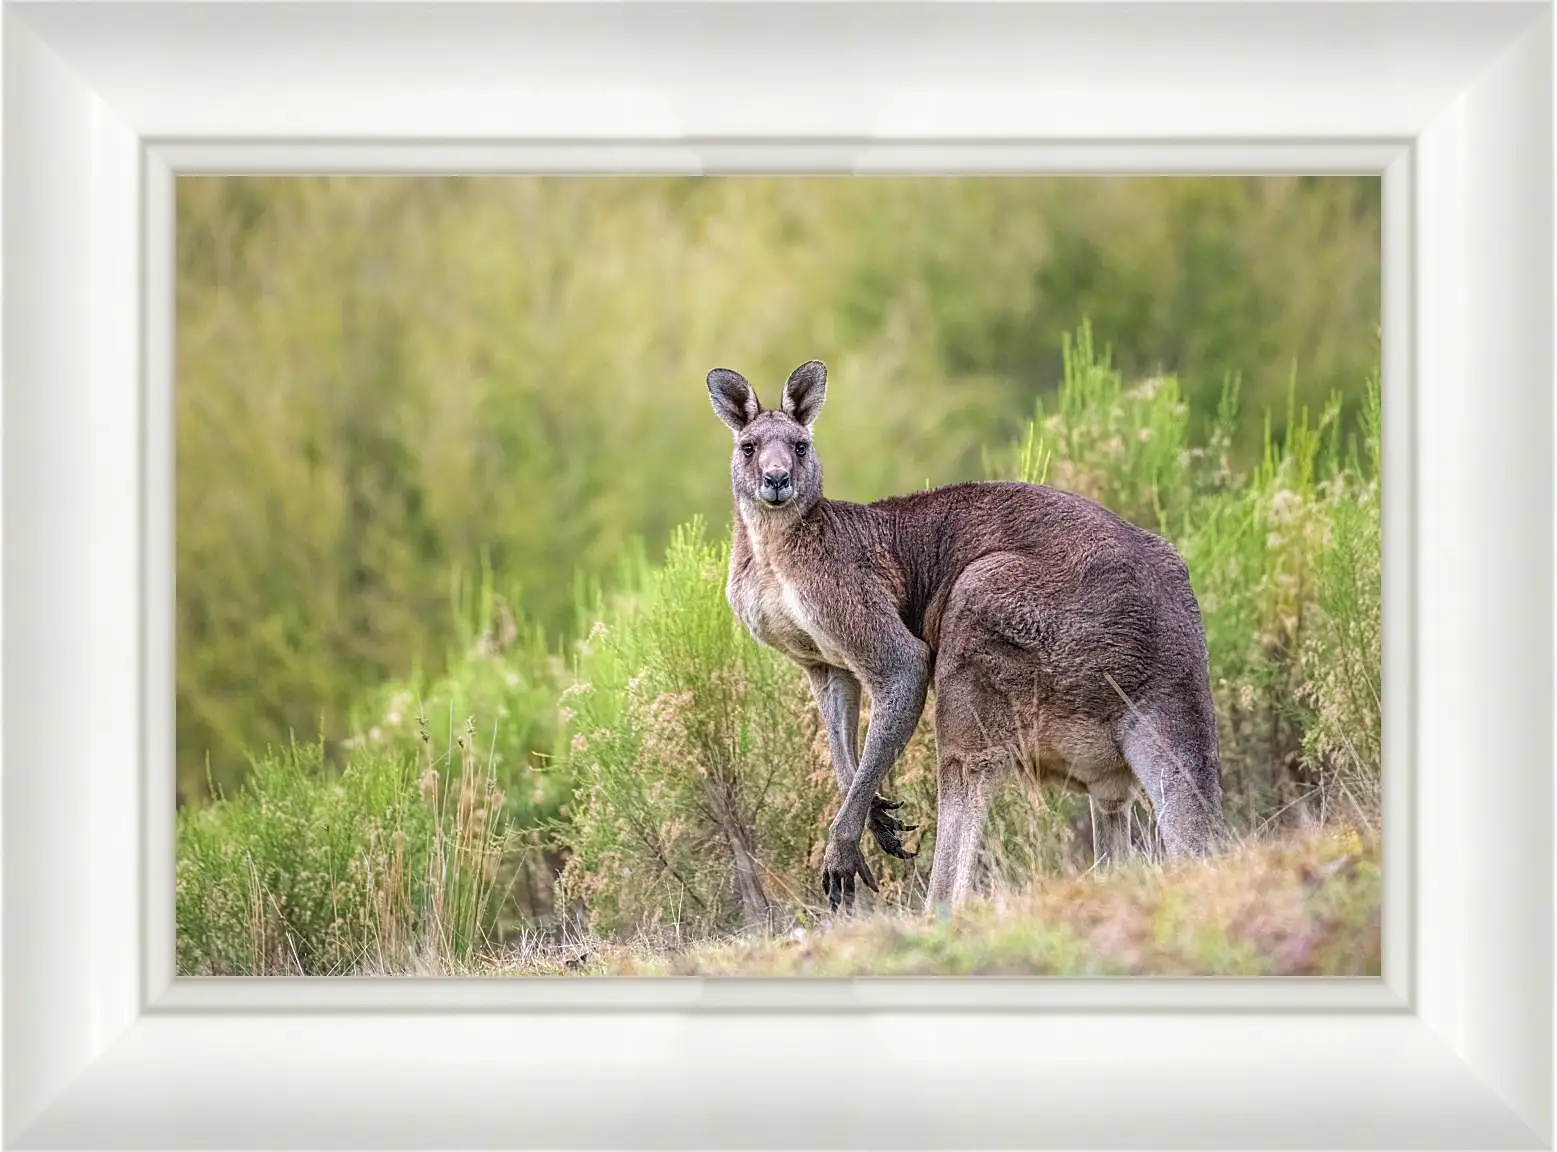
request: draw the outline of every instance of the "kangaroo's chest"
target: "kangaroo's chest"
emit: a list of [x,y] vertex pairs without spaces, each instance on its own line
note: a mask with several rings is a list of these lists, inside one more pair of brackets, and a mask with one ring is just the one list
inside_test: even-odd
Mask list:
[[759,544],[754,550],[750,562],[740,571],[732,572],[728,590],[730,602],[737,616],[757,641],[802,664],[825,663],[847,668],[848,662],[824,621],[825,614],[814,601],[815,596],[798,581],[780,572],[763,553]]
[[758,641],[799,662],[812,663],[825,660],[817,628],[791,586],[772,582],[742,581],[734,590],[732,602],[737,614],[752,636]]

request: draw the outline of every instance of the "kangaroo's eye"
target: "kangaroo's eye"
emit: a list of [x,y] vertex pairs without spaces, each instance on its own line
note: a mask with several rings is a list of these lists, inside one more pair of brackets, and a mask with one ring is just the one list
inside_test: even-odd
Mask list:
[[800,441],[795,444],[795,451],[798,456],[804,457],[807,453],[810,446],[808,441]]
[[744,457],[751,458],[755,452],[755,445],[748,443],[742,443],[740,447]]

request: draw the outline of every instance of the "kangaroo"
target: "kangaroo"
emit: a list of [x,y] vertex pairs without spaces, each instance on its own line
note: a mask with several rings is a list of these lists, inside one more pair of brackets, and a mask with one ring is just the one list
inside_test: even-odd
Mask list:
[[[827,369],[811,360],[790,374],[777,409],[764,409],[746,378],[728,368],[711,370],[706,383],[716,415],[735,433],[730,468],[735,510],[726,599],[752,636],[803,667],[828,731],[831,761],[843,801],[829,829],[821,885],[832,909],[854,907],[856,878],[879,890],[859,843],[866,826],[887,854],[908,859],[901,835],[912,830],[877,791],[916,727],[934,681],[937,764],[936,837],[927,904],[958,905],[971,889],[980,838],[997,785],[1008,770],[1027,770],[1040,785],[1064,787],[1091,797],[1098,862],[1118,862],[1130,853],[1129,807],[1144,790],[1170,855],[1204,856],[1224,833],[1219,755],[1203,625],[1184,561],[1166,541],[1078,495],[1038,485],[1011,482],[965,483],[863,505],[825,498],[812,432],[826,395]],[[862,752],[857,748],[862,687],[873,703]]]

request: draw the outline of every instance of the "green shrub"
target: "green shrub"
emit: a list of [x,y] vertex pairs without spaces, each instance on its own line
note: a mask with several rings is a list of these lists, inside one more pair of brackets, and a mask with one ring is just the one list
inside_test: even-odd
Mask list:
[[1048,484],[1087,496],[1134,522],[1163,532],[1183,516],[1193,498],[1192,464],[1205,453],[1188,446],[1188,406],[1183,402],[1176,377],[1152,377],[1130,387],[1111,365],[1110,350],[1095,348],[1090,324],[1083,324],[1076,334],[1063,337],[1063,378],[1051,412],[1041,400],[1016,448],[998,457],[991,471],[998,477]]
[[1321,796],[1327,805],[1341,804],[1341,815],[1351,819],[1378,815],[1381,752],[1382,561],[1379,457],[1381,438],[1379,386],[1375,378],[1367,399],[1365,453],[1328,481],[1323,493],[1327,516],[1316,564],[1316,604],[1298,652],[1301,701],[1305,709],[1302,743],[1304,756],[1321,781]]
[[541,629],[510,605],[519,598],[497,594],[490,569],[483,569],[480,580],[456,580],[454,615],[460,647],[443,674],[431,679],[418,674],[382,687],[351,722],[352,735],[342,742],[342,749],[378,748],[399,756],[419,754],[422,746],[415,718],[425,715],[437,744],[455,747],[465,717],[480,718],[474,736],[476,749],[504,794],[504,815],[517,847],[503,861],[499,886],[504,895],[501,921],[505,928],[546,918],[553,904],[552,883],[561,860],[540,835],[543,826],[556,818],[571,789],[565,775],[551,769],[550,757],[558,732],[557,695],[565,681],[563,661],[551,654]]
[[1229,813],[1236,826],[1253,833],[1269,823],[1324,818],[1342,781],[1333,763],[1340,743],[1349,745],[1348,778],[1369,797],[1369,812],[1377,812],[1381,590],[1378,584],[1380,549],[1377,469],[1380,430],[1376,419],[1365,422],[1362,447],[1342,452],[1338,400],[1331,401],[1315,419],[1304,408],[1290,412],[1281,444],[1268,437],[1264,461],[1252,474],[1199,497],[1174,538],[1190,567],[1207,628]]
[[498,868],[510,845],[502,818],[503,794],[475,751],[473,725],[467,724],[444,756],[435,758],[423,727],[422,756],[386,747],[354,748],[338,776],[325,768],[321,745],[297,746],[257,758],[239,796],[180,812],[177,820],[176,951],[178,970],[185,975],[322,974],[410,970],[441,971],[467,965],[489,944],[496,926]]
[[418,714],[428,717],[434,738],[452,747],[464,717],[479,716],[478,742],[483,757],[490,760],[498,783],[508,792],[507,814],[517,825],[534,825],[553,817],[565,793],[544,769],[558,732],[556,698],[564,682],[565,664],[550,652],[542,629],[515,608],[518,598],[496,593],[490,570],[484,570],[479,583],[457,579],[454,615],[458,630],[455,650],[442,673],[432,678],[418,674],[382,685],[352,719],[346,749],[379,744],[400,749],[419,749],[420,739],[415,722]]
[[752,643],[723,599],[728,546],[709,542],[699,520],[674,531],[661,567],[640,569],[636,584],[579,645],[575,682],[562,694],[570,735],[566,758],[576,789],[569,820],[558,830],[570,856],[562,878],[565,898],[601,929],[658,928],[702,934],[770,921],[777,901],[795,902],[814,881],[806,866],[819,855],[826,824],[823,805],[834,790],[830,768],[818,751],[821,734],[803,674],[785,659]]

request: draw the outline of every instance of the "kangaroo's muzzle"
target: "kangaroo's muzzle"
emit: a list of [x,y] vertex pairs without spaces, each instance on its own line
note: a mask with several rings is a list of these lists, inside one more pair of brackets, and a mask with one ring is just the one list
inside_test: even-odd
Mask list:
[[787,470],[772,469],[764,472],[760,492],[761,500],[776,507],[785,503],[795,495],[790,474]]

